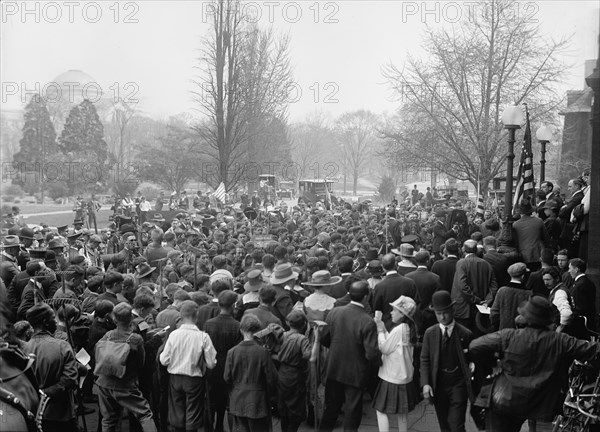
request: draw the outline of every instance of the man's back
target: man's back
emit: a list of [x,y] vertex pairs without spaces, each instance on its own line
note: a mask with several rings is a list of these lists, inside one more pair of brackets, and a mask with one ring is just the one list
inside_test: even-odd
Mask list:
[[495,250],[488,250],[484,255],[483,259],[491,265],[499,287],[507,284],[510,280],[507,270],[510,265],[511,261],[507,256],[502,254]]
[[451,292],[452,300],[456,301],[455,308],[455,317],[462,319],[470,317],[472,305],[485,301],[491,304],[497,290],[497,283],[491,266],[489,263],[473,254],[469,254],[464,258],[459,260],[456,267],[456,271]]
[[367,383],[369,364],[381,356],[377,341],[377,330],[374,320],[359,306],[352,303],[346,306],[335,308],[327,315],[326,321],[328,325],[325,329],[321,340],[324,345],[329,347],[329,353],[326,379],[361,388]]
[[273,314],[268,306],[263,305],[259,305],[258,307],[253,309],[249,309],[244,312],[244,315],[251,314],[255,315],[259,320],[265,329],[269,324],[273,323],[282,326],[282,322],[277,316]]
[[442,260],[435,261],[431,269],[431,271],[439,276],[440,278],[441,289],[450,292],[451,290],[457,263],[459,259],[455,256],[450,256],[452,257],[447,257]]
[[518,250],[522,257],[522,261],[526,263],[539,262],[541,250],[548,242],[548,235],[545,227],[541,219],[526,215],[523,215],[521,218],[513,223],[513,229],[516,235],[516,239]]
[[417,295],[417,290],[415,282],[413,280],[399,274],[390,274],[385,276],[383,280],[376,285],[373,296],[373,310],[382,312],[382,318],[388,330],[392,328],[391,317],[391,308],[390,303],[396,300],[402,295],[415,299]]

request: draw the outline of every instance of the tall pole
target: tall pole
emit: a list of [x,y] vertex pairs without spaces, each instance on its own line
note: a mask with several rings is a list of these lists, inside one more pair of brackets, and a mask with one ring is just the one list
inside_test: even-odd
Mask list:
[[[599,192],[600,190],[600,35],[598,41],[599,51],[596,66],[592,74],[586,78],[587,85],[591,87],[594,93],[591,120],[592,131],[590,193],[589,230],[588,237],[587,272],[591,280],[595,283],[597,290],[600,289],[600,196]],[[596,297],[596,310],[598,310],[600,297]]]
[[542,140],[540,142],[541,146],[541,150],[540,171],[540,184],[545,181],[545,177],[546,153],[546,146],[548,142],[549,141]]
[[507,163],[507,167],[504,210],[504,217],[507,222],[512,221],[513,181],[513,164],[515,155],[514,154],[515,132],[521,127],[517,125],[508,125],[504,127],[508,128],[508,152],[506,157]]

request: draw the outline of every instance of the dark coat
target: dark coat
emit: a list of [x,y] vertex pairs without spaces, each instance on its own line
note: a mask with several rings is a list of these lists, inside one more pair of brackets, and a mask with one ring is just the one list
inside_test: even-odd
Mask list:
[[340,299],[347,295],[348,291],[346,287],[347,280],[351,276],[347,275],[343,275],[341,281],[336,284],[326,287],[325,292],[332,297],[336,299]]
[[456,265],[459,259],[453,256],[454,257],[448,257],[442,260],[436,261],[433,264],[431,271],[440,277],[441,290],[442,289],[446,291],[451,292],[453,282],[456,269]]
[[220,311],[219,307],[218,302],[212,301],[205,305],[201,306],[198,310],[197,318],[196,320],[196,324],[200,330],[204,330],[204,326],[206,322],[210,319],[215,317],[215,316],[219,315]]
[[485,301],[491,305],[497,289],[497,284],[492,267],[488,262],[478,257],[474,254],[471,254],[466,257],[458,261],[457,265],[451,293],[452,300],[456,302],[454,309],[456,318],[467,319],[476,312],[475,305]]
[[270,413],[270,399],[276,396],[277,382],[277,372],[268,351],[253,341],[243,341],[236,346],[230,349],[227,354],[223,378],[230,390],[228,411],[231,415],[253,419],[258,419],[268,417]]
[[551,245],[550,238],[542,220],[538,218],[523,214],[521,218],[513,223],[514,236],[513,237],[516,243],[517,250],[521,255],[523,263],[538,263],[540,259],[541,249]]
[[263,326],[265,329],[269,324],[274,323],[279,325],[283,327],[281,320],[276,316],[268,306],[263,305],[259,305],[258,307],[253,309],[249,309],[244,312],[244,315],[252,314],[256,316],[259,320]]
[[510,277],[507,271],[512,262],[509,257],[495,250],[489,250],[484,254],[483,259],[489,263],[492,267],[495,276],[497,281],[498,286],[505,286],[510,281]]
[[383,280],[376,285],[373,296],[373,310],[382,312],[382,319],[389,332],[393,325],[391,319],[391,308],[390,304],[402,295],[407,296],[415,300],[417,296],[417,289],[415,281],[399,274],[392,274],[384,276]]
[[346,306],[335,308],[326,316],[327,325],[322,332],[320,340],[323,345],[329,348],[329,352],[326,373],[327,380],[332,380],[347,385],[360,388],[365,387],[368,381],[370,366],[379,366],[381,359],[381,353],[378,347],[377,334],[377,328],[374,321],[366,312],[364,308],[351,303]]
[[451,229],[447,229],[444,223],[436,220],[433,224],[432,231],[433,231],[432,252],[435,253],[439,253],[441,245],[445,243],[449,238],[455,238],[457,235],[457,233]]
[[519,314],[517,308],[523,302],[529,299],[533,291],[528,290],[525,285],[513,282],[509,282],[506,286],[502,286],[497,292],[492,306],[490,312],[490,321],[496,328],[501,330],[505,328],[516,328],[515,319]]
[[[439,365],[442,336],[442,332],[438,324],[428,327],[424,335],[422,348],[420,356],[420,374],[421,386],[430,385],[435,396],[437,389],[437,382],[439,371]],[[469,398],[472,402],[474,399],[471,383],[471,375],[466,355],[459,355],[462,353],[467,353],[470,344],[473,338],[472,332],[465,327],[455,322],[455,326],[452,335],[450,339],[455,341],[461,370],[465,379]]]
[[573,302],[574,314],[585,316],[587,319],[587,327],[591,330],[596,330],[595,319],[596,312],[595,303],[595,296],[596,290],[592,281],[585,274],[576,280],[571,287],[570,292]]
[[417,292],[415,300],[418,306],[419,313],[416,318],[420,323],[421,333],[427,328],[436,323],[435,313],[430,309],[431,301],[433,293],[441,289],[440,278],[438,275],[424,268],[418,268],[418,269],[407,274],[406,277],[413,280],[416,284]]

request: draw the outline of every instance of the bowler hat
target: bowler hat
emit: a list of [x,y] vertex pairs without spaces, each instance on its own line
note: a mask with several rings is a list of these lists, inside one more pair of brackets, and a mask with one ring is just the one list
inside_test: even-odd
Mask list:
[[529,299],[529,301],[522,306],[518,307],[518,311],[528,324],[535,326],[544,327],[550,325],[552,322],[552,308],[548,300],[540,296],[534,296]]
[[83,225],[83,223],[84,223],[82,219],[76,219],[73,221],[73,225]]
[[21,238],[28,239],[34,239],[34,230],[28,227],[22,227],[19,233],[19,237]]
[[452,308],[455,302],[451,300],[451,297],[449,292],[441,290],[434,293],[432,297],[432,303],[431,307],[433,310],[442,312]]

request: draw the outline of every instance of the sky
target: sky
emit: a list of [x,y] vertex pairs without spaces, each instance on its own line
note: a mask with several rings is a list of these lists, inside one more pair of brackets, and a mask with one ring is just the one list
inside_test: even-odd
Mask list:
[[[21,109],[29,91],[48,89],[55,77],[71,69],[80,70],[91,76],[104,95],[120,96],[133,103],[139,112],[161,120],[186,111],[196,116],[191,91],[195,89],[193,80],[202,80],[198,69],[202,40],[209,32],[209,10],[207,1],[142,1],[2,2],[0,76],[2,87],[2,110]],[[402,67],[408,55],[422,57],[421,40],[425,28],[449,25],[461,16],[477,16],[478,10],[471,1],[357,1],[265,1],[243,2],[250,18],[291,38],[290,52],[294,74],[294,82],[289,109],[290,120],[297,123],[316,111],[335,117],[345,112],[364,108],[377,113],[390,113],[399,105],[392,98],[382,73],[382,66],[391,63]],[[521,1],[517,12],[538,24],[545,38],[573,37],[569,53],[563,60],[574,67],[560,91],[583,88],[584,61],[598,57],[598,1],[546,0],[533,2]]]

